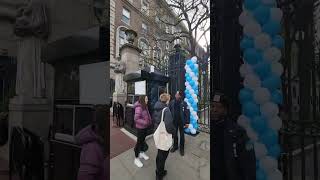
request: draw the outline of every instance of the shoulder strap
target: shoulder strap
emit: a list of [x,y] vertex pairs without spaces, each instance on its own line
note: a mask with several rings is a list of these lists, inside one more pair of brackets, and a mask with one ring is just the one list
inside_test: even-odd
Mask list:
[[161,121],[163,121],[164,117],[164,111],[168,108],[166,107],[164,108],[163,108],[161,117]]

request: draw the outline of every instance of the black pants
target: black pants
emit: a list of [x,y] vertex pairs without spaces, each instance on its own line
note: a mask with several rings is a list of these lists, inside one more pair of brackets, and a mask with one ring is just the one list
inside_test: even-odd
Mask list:
[[145,140],[145,139],[147,135],[147,129],[138,129],[137,136],[137,141],[136,145],[134,149],[135,153],[135,157],[137,158],[138,157],[140,152],[144,152]]
[[164,172],[165,164],[165,162],[168,156],[169,152],[170,151],[165,151],[158,149],[158,153],[156,159],[156,174],[159,176],[163,176]]
[[175,122],[176,132],[174,138],[174,148],[177,149],[178,147],[178,133],[179,131],[180,141],[180,151],[181,149],[184,150],[184,145],[185,141],[184,134],[184,126],[182,122],[181,121],[177,121]]

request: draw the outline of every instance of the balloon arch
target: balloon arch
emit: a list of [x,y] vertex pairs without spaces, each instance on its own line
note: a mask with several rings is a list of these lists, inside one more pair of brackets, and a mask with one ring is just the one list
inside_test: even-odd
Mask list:
[[279,35],[281,31],[281,23],[283,12],[276,6],[276,0],[244,0],[244,10],[239,17],[239,22],[243,27],[244,36],[241,41],[240,46],[243,52],[243,58],[244,62],[240,68],[240,73],[244,80],[244,88],[239,91],[239,99],[242,105],[242,114],[238,119],[238,124],[246,129],[248,135],[254,147],[257,161],[256,165],[257,180],[282,180],[282,174],[278,169],[278,159],[281,152],[281,148],[278,141],[278,131],[282,126],[282,121],[278,115],[279,111],[278,105],[282,105],[283,97],[281,90],[281,76],[283,72],[283,67],[280,62],[281,56],[281,50],[284,46],[284,39]]

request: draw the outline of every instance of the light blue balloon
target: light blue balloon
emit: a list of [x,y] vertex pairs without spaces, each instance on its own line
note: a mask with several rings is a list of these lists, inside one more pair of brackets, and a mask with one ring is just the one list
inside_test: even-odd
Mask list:
[[187,95],[186,93],[186,97],[189,101],[191,97],[189,93]]
[[252,117],[259,116],[260,114],[260,110],[259,105],[256,104],[252,102],[248,102],[244,104],[242,108],[243,112],[243,114],[247,116],[248,117]]
[[244,50],[245,50],[249,48],[254,48],[254,41],[252,40],[253,39],[245,36],[241,41],[240,44],[241,49]]
[[271,71],[271,67],[269,63],[266,61],[264,60],[258,63],[254,66],[254,70],[261,79],[263,79],[267,77],[270,73]]
[[190,129],[188,128],[186,128],[184,129],[185,133],[190,133]]
[[255,65],[258,62],[262,60],[262,56],[260,52],[253,48],[248,48],[250,49],[245,50],[244,55],[244,60],[251,65]]
[[252,90],[245,88],[244,88],[240,90],[239,95],[239,100],[241,104],[243,104],[250,101],[253,101],[253,94]]
[[249,10],[254,10],[257,6],[258,8],[259,2],[260,4],[259,0],[245,0],[244,3],[244,7]]
[[261,116],[257,116],[251,119],[251,124],[255,131],[260,134],[264,132],[268,128],[267,119],[265,117]]
[[283,38],[279,35],[275,36],[272,40],[272,45],[280,49],[283,49],[285,45],[285,42]]
[[267,174],[260,168],[258,168],[256,172],[256,179],[259,180],[267,180]]
[[268,150],[269,153],[268,153],[270,156],[276,158],[274,159],[278,159],[279,158],[281,153],[281,149],[279,145],[280,144],[274,144],[274,145],[269,147]]
[[266,88],[267,88],[271,91],[274,91],[280,88],[281,86],[281,81],[280,77],[273,75],[272,75],[268,77],[264,80],[263,79],[262,86]]
[[260,24],[264,24],[267,23],[270,17],[270,8],[266,6],[262,5],[260,5],[260,6],[256,8],[253,12],[253,14],[255,18]]
[[274,36],[280,33],[281,29],[281,27],[280,23],[274,21],[270,21],[266,23],[263,27],[263,31],[267,33],[272,36]]
[[272,94],[271,100],[277,104],[281,105],[282,103],[283,105],[283,93],[282,95],[281,91],[273,91]]
[[260,135],[259,139],[263,142],[263,144],[267,145],[267,147],[271,147],[275,145],[276,144],[278,144],[278,136],[276,132],[274,131],[276,130],[269,129],[268,130],[264,132],[264,133]]

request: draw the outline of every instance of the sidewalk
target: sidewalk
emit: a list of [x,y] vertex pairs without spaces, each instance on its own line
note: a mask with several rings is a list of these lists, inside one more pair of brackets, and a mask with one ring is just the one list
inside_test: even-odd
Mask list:
[[[195,137],[188,136],[190,135],[185,135],[186,140],[185,147],[185,156],[182,158],[177,150],[175,153],[170,153],[166,162],[166,170],[168,170],[168,173],[164,180],[210,180],[210,145],[209,143],[210,135],[205,133],[201,133]],[[134,155],[133,148],[127,151],[114,158],[110,162],[110,174],[111,172],[110,179],[113,180],[142,180],[140,179],[149,180],[155,180],[155,162],[157,151],[153,142],[153,138],[149,138],[147,142],[149,146],[149,149],[147,153],[151,158],[147,161],[141,161],[145,164],[141,169],[135,166],[133,162],[134,160]]]

